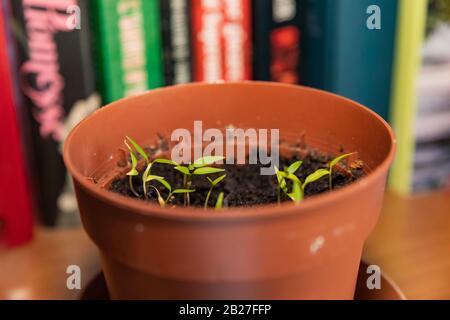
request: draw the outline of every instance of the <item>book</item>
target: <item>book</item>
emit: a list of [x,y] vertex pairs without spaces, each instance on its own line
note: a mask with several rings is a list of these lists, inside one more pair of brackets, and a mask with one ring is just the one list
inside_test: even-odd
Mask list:
[[15,26],[14,32],[18,54],[18,67],[17,71],[19,87],[31,127],[32,139],[31,148],[35,162],[37,186],[35,191],[38,195],[39,209],[41,221],[48,226],[53,226],[63,221],[67,221],[76,216],[77,208],[75,197],[70,179],[64,165],[61,152],[65,137],[78,122],[99,107],[100,99],[96,92],[91,53],[91,44],[87,5],[88,0],[15,0],[10,2],[12,10],[11,25]]
[[30,190],[30,173],[26,166],[27,162],[23,136],[19,126],[20,116],[18,100],[11,67],[14,63],[14,52],[6,22],[9,17],[9,10],[8,3],[4,0],[0,0],[0,75],[0,105],[0,170],[1,174],[0,185],[0,245],[15,246],[28,242],[32,238],[33,230],[34,203]]
[[160,0],[161,14],[162,38],[164,69],[165,80],[164,85],[171,85],[187,83],[193,81],[192,64],[191,19],[190,0]]
[[99,87],[104,104],[126,97],[139,94],[163,85],[164,78],[163,74],[160,15],[159,0],[92,0],[90,6],[95,47],[95,61]]
[[398,143],[397,156],[391,171],[389,186],[392,191],[404,195],[433,190],[450,185],[450,44],[450,0],[413,0],[409,1],[401,0],[398,27],[397,43],[394,67],[395,72],[393,86],[391,122],[397,135]]
[[221,81],[235,81],[250,80],[252,76],[251,47],[251,4],[250,0],[192,0],[192,26],[194,53],[193,59],[194,69],[194,81],[201,81],[210,82]]
[[252,2],[253,8],[253,76],[254,80],[272,81],[295,84],[299,83],[301,74],[300,67],[301,48],[300,43],[302,34],[301,25],[301,0],[255,0]]
[[387,120],[389,116],[389,108],[392,83],[392,72],[398,3],[398,0],[303,0],[303,15],[302,61],[301,65],[302,75],[301,84],[322,89],[336,93],[357,101],[373,110]]

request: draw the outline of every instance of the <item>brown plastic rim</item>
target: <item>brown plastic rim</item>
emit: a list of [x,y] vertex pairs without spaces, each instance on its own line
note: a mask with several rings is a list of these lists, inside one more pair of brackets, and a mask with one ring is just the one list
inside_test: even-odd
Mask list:
[[362,187],[380,179],[385,176],[394,159],[397,141],[393,130],[383,118],[370,109],[349,99],[331,93],[316,89],[305,87],[284,84],[253,81],[248,82],[226,83],[220,83],[212,84],[200,83],[180,85],[166,88],[156,89],[149,93],[153,95],[157,94],[190,87],[203,88],[222,86],[223,87],[236,87],[243,88],[264,87],[268,89],[284,88],[307,91],[329,97],[332,100],[340,100],[346,104],[348,108],[356,108],[363,110],[381,124],[391,140],[391,147],[384,160],[376,167],[371,169],[367,176],[344,188],[305,199],[300,206],[289,203],[277,204],[245,208],[230,208],[213,214],[207,213],[201,208],[162,208],[156,204],[143,202],[135,199],[124,197],[108,191],[92,183],[79,169],[73,162],[72,141],[86,123],[95,121],[104,114],[108,113],[110,109],[124,106],[136,97],[125,98],[100,109],[77,125],[67,137],[64,147],[64,159],[66,166],[73,177],[84,189],[96,197],[124,209],[131,210],[135,213],[169,219],[197,220],[246,219],[260,219],[283,215],[297,214],[301,211],[313,208],[328,207],[352,194],[356,196]]

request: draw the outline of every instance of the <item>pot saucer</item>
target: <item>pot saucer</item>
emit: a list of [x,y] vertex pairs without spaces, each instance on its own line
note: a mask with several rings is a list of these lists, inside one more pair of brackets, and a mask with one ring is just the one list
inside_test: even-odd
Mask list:
[[[381,290],[369,290],[366,285],[367,276],[366,272],[368,264],[361,261],[354,300],[406,300],[406,298],[395,282],[386,275],[382,274],[381,285]],[[81,295],[81,300],[109,300],[106,284],[103,273],[101,272],[89,282]]]

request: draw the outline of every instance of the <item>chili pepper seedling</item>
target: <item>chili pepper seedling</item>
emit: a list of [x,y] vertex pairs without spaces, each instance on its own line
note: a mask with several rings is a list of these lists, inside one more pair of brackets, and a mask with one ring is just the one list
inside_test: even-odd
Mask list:
[[327,166],[329,170],[329,189],[331,190],[333,189],[332,178],[333,169],[339,162],[348,157],[352,155],[356,154],[356,152],[352,152],[354,153],[350,153],[342,155],[338,157],[331,161],[330,162]]
[[207,195],[204,206],[205,211],[208,207],[209,200],[212,192],[215,187],[222,181],[226,178],[226,175],[223,175],[213,180],[211,178],[207,177],[207,181],[208,180],[210,184],[210,188],[207,194]]

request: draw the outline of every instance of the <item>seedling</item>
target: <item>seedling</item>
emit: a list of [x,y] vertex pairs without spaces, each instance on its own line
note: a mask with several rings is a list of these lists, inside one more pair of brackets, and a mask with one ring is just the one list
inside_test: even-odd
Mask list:
[[[278,192],[277,190],[278,203],[282,202],[281,201],[281,191],[290,197],[293,196],[297,201],[301,201],[301,195],[297,194],[299,193],[298,186],[301,185],[300,181],[295,174],[303,163],[302,161],[297,161],[281,171],[275,166],[275,171],[278,183]],[[287,187],[286,179],[291,180],[293,184],[293,192],[290,194]]]
[[137,158],[134,152],[127,142],[126,139],[124,142],[128,149],[129,149],[131,160],[131,168],[127,175],[129,178],[129,183],[130,189],[135,196],[138,197],[139,197],[139,195],[134,188],[133,183],[133,177],[140,175],[137,169]]
[[197,190],[185,189],[176,189],[172,191],[170,191],[170,192],[166,200],[165,201],[167,205],[174,195],[179,194],[187,194],[195,192]]
[[205,210],[208,208],[208,205],[211,194],[214,188],[222,181],[226,178],[226,175],[223,175],[213,180],[211,178],[207,177],[207,179],[209,182],[211,186],[207,194],[207,195],[204,206]]
[[318,170],[308,176],[305,180],[301,187],[303,191],[304,191],[307,185],[313,182],[317,181],[323,177],[327,175],[329,175],[329,171],[326,169],[318,169]]
[[[132,193],[138,198],[143,196],[136,189],[133,183],[134,177],[141,175],[140,168],[142,169],[142,186],[144,198],[148,200],[148,188],[152,188],[156,193],[158,203],[163,207],[170,203],[176,195],[184,195],[184,206],[190,206],[190,194],[196,192],[192,184],[193,177],[205,175],[210,185],[203,205],[205,210],[207,209],[214,189],[227,177],[226,173],[214,179],[208,176],[211,174],[224,173],[224,169],[211,166],[215,163],[226,159],[220,156],[208,156],[198,159],[191,164],[187,165],[183,165],[173,161],[165,159],[156,159],[151,161],[149,155],[131,137],[126,137],[124,142],[130,153],[131,167],[127,173],[129,186]],[[303,163],[302,161],[297,161],[286,167],[282,171],[275,167],[275,171],[278,184],[277,191],[278,203],[280,203],[283,197],[288,198],[298,204],[305,198],[305,191],[308,185],[328,175],[330,191],[334,188],[332,178],[333,170],[339,162],[356,153],[349,153],[338,157],[328,163],[326,168],[319,169],[309,175],[302,181],[298,178],[297,173]],[[175,190],[164,177],[152,174],[153,165],[158,163],[171,166],[183,175],[183,182],[181,188]],[[223,209],[224,194],[222,191],[218,196],[215,206],[216,210]],[[164,187],[167,191],[163,196],[160,187]],[[145,169],[139,165],[139,161],[145,162]],[[157,187],[154,182],[161,186]]]
[[[289,197],[293,202],[300,203],[304,199],[304,195],[306,186],[311,183],[316,181],[329,174],[329,171],[325,169],[319,169],[313,173],[308,176],[303,183],[300,180],[295,174],[298,170],[302,164],[302,161],[297,161],[288,167],[283,171],[281,171],[277,168],[275,168],[278,184],[278,201],[280,204],[281,198],[281,191]],[[288,190],[286,179],[292,181],[292,190],[290,193]]]
[[[196,191],[191,189],[192,181],[192,176],[197,175],[205,175],[223,172],[226,170],[208,166],[225,158],[223,157],[213,156],[209,156],[198,159],[192,164],[185,166],[179,164],[173,161],[165,159],[156,159],[152,161],[142,147],[134,140],[127,136],[124,142],[130,152],[131,162],[131,168],[127,175],[129,178],[129,186],[135,196],[140,197],[139,193],[135,189],[133,185],[133,177],[138,176],[139,172],[137,168],[138,164],[137,153],[145,161],[146,165],[145,169],[142,175],[142,186],[144,194],[144,198],[148,201],[148,187],[150,182],[155,181],[161,184],[168,191],[168,195],[166,199],[163,198],[159,189],[150,184],[150,188],[154,189],[157,195],[158,201],[161,206],[165,206],[177,194],[183,194],[185,198],[185,205],[190,206],[190,200],[189,194]],[[174,190],[170,184],[163,177],[150,174],[153,166],[153,164],[163,164],[170,165],[183,174],[183,188]],[[223,180],[226,176],[222,176],[214,180],[207,177],[211,184],[211,188],[207,196],[206,207],[209,200],[213,188]]]
[[[192,164],[186,166],[178,165],[174,168],[183,174],[183,189],[189,190],[191,186],[192,182],[192,177],[195,175],[207,175],[211,174],[224,172],[226,170],[220,168],[208,167],[208,166],[225,159],[224,157],[216,156],[209,156],[203,157],[198,159]],[[190,198],[189,193],[185,193],[185,205],[190,206]]]
[[354,153],[350,153],[342,155],[336,158],[330,162],[327,166],[329,170],[329,187],[331,191],[333,188],[332,179],[332,175],[334,166],[344,159],[352,155],[356,154],[356,152],[352,152]]
[[[167,164],[177,166],[178,164],[170,160],[164,159],[155,159],[154,161],[150,161],[149,157],[142,147],[136,142],[131,138],[127,136],[126,138],[131,144],[141,157],[145,160],[146,164],[146,168],[142,176],[142,185],[145,199],[148,199],[147,190],[147,186],[149,182],[155,180],[161,184],[168,189],[168,184],[163,177],[155,176],[151,174],[151,170],[154,164],[158,163],[163,164]],[[132,150],[126,140],[125,143],[130,150],[130,154],[133,154]],[[133,162],[133,156],[131,156],[132,160]],[[137,163],[137,158],[136,161]]]
[[224,194],[225,193],[221,192],[218,197],[217,201],[216,202],[215,209],[217,210],[221,210],[223,208],[223,204]]
[[[159,182],[165,186],[166,187],[168,183],[165,181],[163,177],[150,175],[147,178],[146,182],[150,182],[154,180]],[[149,186],[154,189],[157,195],[158,202],[162,208],[163,207],[167,204],[161,195],[160,191],[154,186],[152,185]]]

